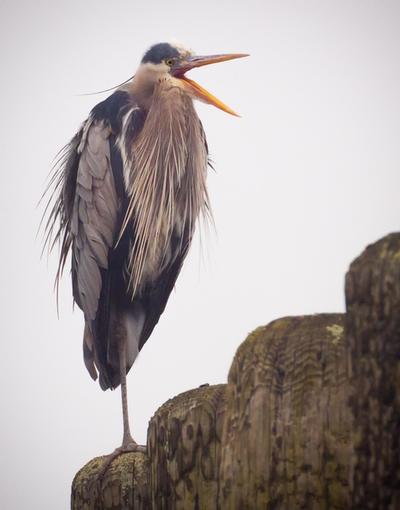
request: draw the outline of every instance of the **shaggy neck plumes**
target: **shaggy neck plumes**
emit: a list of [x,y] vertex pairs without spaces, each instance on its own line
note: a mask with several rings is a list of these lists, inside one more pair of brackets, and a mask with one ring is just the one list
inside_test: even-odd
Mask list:
[[143,276],[153,277],[159,274],[163,268],[172,262],[174,255],[171,251],[171,235],[177,235],[183,238],[184,232],[191,237],[196,220],[201,212],[206,216],[209,210],[206,183],[207,156],[201,124],[195,111],[191,99],[178,87],[168,80],[162,80],[155,87],[151,103],[143,129],[132,145],[125,162],[125,180],[129,201],[123,228],[135,228],[135,239],[128,265],[129,283],[133,296],[140,291],[139,282],[144,281]]

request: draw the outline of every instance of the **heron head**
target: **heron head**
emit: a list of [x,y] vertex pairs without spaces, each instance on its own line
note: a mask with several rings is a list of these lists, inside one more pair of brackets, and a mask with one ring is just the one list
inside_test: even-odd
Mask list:
[[247,56],[247,54],[222,54],[203,56],[194,55],[193,52],[178,44],[160,43],[151,47],[145,54],[141,62],[141,65],[137,74],[142,83],[150,85],[161,79],[167,78],[174,81],[175,85],[179,86],[182,90],[193,98],[210,104],[232,115],[237,115],[233,110],[194,81],[186,77],[186,73],[193,68],[226,61]]

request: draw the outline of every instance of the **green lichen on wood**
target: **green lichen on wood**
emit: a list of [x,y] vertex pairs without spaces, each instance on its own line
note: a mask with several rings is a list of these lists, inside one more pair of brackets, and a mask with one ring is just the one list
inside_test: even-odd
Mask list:
[[332,340],[334,344],[337,344],[343,340],[344,328],[342,325],[336,324],[332,324],[326,328],[329,333],[331,333],[333,340]]

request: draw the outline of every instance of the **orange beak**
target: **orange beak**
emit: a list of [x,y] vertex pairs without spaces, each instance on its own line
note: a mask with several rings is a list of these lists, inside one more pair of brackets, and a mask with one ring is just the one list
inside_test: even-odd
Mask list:
[[211,64],[223,62],[229,60],[240,58],[248,56],[248,54],[238,54],[224,54],[208,56],[192,56],[187,58],[183,61],[176,64],[172,70],[172,74],[177,78],[181,79],[185,84],[185,85],[195,97],[228,113],[235,116],[239,116],[229,107],[194,81],[186,77],[185,73],[191,69]]

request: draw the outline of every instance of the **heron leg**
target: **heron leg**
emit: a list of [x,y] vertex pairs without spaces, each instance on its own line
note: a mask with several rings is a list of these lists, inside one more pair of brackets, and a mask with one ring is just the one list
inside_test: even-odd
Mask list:
[[130,430],[128,409],[127,394],[126,367],[126,353],[124,341],[121,341],[119,347],[120,378],[121,394],[123,417],[123,438],[122,445],[114,450],[111,454],[105,456],[102,466],[96,476],[94,481],[97,485],[99,483],[101,484],[105,474],[112,463],[117,457],[125,453],[132,452],[137,452],[146,453],[146,446],[138,445],[132,436]]
[[137,445],[137,444],[132,437],[130,430],[128,409],[127,392],[126,369],[126,354],[125,341],[121,341],[119,348],[120,379],[121,393],[122,406],[123,418],[123,434],[122,449],[126,448],[129,450],[130,445]]

